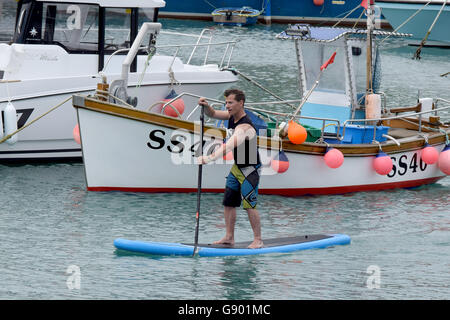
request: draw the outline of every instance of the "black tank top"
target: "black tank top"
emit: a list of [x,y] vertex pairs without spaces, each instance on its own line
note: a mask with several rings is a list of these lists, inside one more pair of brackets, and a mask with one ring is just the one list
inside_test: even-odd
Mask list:
[[[248,138],[238,147],[234,148],[233,152],[234,160],[235,164],[239,167],[244,167],[252,165],[256,165],[261,164],[257,144],[257,138],[256,133],[253,138],[249,139]],[[228,123],[228,129],[235,129],[238,125],[246,123],[249,124],[256,130],[249,116],[247,114],[235,123],[233,115],[230,117]]]

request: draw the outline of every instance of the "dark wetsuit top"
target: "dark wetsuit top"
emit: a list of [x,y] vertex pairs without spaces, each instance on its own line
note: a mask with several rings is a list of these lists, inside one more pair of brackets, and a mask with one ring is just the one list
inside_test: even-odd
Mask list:
[[[239,168],[254,165],[252,166],[261,164],[257,144],[257,138],[256,133],[253,138],[247,139],[239,146],[234,148],[233,153],[235,163]],[[249,124],[256,130],[249,116],[247,114],[235,123],[232,115],[228,122],[228,129],[235,129],[238,125],[246,123]]]
[[[239,207],[241,204],[241,200],[243,200],[243,208],[245,209],[256,208],[257,202],[258,188],[260,177],[260,173],[261,163],[258,151],[257,142],[257,138],[256,134],[253,138],[247,139],[239,146],[233,149],[233,154],[235,163],[232,167],[226,181],[226,186],[224,196],[223,205],[230,207]],[[248,115],[246,115],[235,123],[233,117],[230,117],[228,124],[228,129],[235,129],[238,124],[248,123],[254,128],[255,128],[251,120]]]

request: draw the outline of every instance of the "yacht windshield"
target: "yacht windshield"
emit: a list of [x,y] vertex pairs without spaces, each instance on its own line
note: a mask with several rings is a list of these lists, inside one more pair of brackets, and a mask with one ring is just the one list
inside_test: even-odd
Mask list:
[[[114,8],[105,8],[103,12],[98,5],[67,3],[24,1],[21,6],[16,28],[15,41],[19,43],[44,44],[58,44],[68,52],[85,53],[99,52],[99,41],[104,44],[104,52],[130,47],[131,32],[137,33],[137,28],[145,21],[156,21],[155,9],[136,9]],[[100,32],[103,28],[103,23],[100,21],[104,21],[104,37]]]
[[14,33],[14,29],[15,19],[17,8],[17,0],[1,0],[0,3],[0,42],[8,42],[12,41]]

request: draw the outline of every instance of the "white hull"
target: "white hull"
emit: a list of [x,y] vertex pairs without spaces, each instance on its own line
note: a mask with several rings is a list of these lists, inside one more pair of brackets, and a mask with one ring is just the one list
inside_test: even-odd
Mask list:
[[[81,157],[81,147],[73,140],[73,129],[77,123],[75,111],[72,106],[73,102],[69,101],[43,117],[22,131],[18,135],[18,142],[12,145],[5,143],[0,144],[0,160],[62,159]],[[9,98],[17,111],[18,115],[18,127],[25,125],[48,111],[66,99],[77,93],[89,94],[94,92],[99,79],[91,75],[67,77],[60,76],[47,79],[33,79],[0,83],[0,106],[3,111]],[[174,75],[181,84],[174,87],[178,94],[187,91],[200,95],[210,95],[217,96],[238,79],[229,72],[223,72],[213,67],[194,70],[185,70]],[[141,76],[140,72],[130,75],[129,93],[133,96],[135,90],[139,105],[147,108],[156,102],[161,100],[169,93],[170,81],[167,71],[150,69],[142,81],[140,90],[133,89]],[[119,73],[107,75],[109,81],[119,77]],[[186,106],[192,106],[194,100],[185,97]],[[185,110],[184,116],[188,114],[190,110]]]
[[[194,163],[194,153],[190,150],[192,145],[196,146],[200,136],[192,132],[171,128],[166,125],[136,120],[77,107],[80,126],[87,186],[88,190],[95,191],[115,190],[145,192],[196,192],[198,165]],[[280,174],[275,172],[270,165],[271,160],[279,150],[264,148],[260,143],[260,155],[263,163],[262,176],[259,189],[260,193],[288,195],[319,194],[328,194],[416,186],[437,181],[445,176],[436,165],[427,165],[420,160],[420,149],[391,153],[395,168],[388,176],[378,175],[372,167],[374,155],[346,156],[343,165],[337,169],[331,169],[325,164],[322,154],[292,152],[284,150],[289,160],[290,166],[287,172]],[[218,161],[218,163],[205,165],[203,169],[202,189],[207,192],[223,192],[225,184],[225,179],[233,162]],[[220,138],[213,138],[206,134],[204,152],[209,154],[212,143],[220,143]],[[177,152],[183,144],[185,150],[181,157]],[[434,146],[440,151],[445,146],[443,142]],[[184,138],[173,134],[182,134]]]
[[[217,96],[238,79],[229,71],[220,71],[223,66],[230,62],[233,44],[229,42],[213,43],[211,33],[207,47],[209,53],[210,46],[218,45],[217,49],[223,53],[222,60],[194,54],[198,44],[183,44],[181,36],[195,37],[199,41],[205,37],[205,31],[198,35],[175,34],[177,38],[171,41],[170,45],[156,46],[157,31],[152,28],[152,35],[142,35],[139,45],[132,47],[141,21],[158,27],[159,35],[160,24],[151,22],[157,20],[157,8],[164,6],[165,2],[160,0],[123,2],[117,1],[56,1],[46,2],[34,0],[19,3],[12,43],[0,43],[0,110],[2,114],[10,101],[17,112],[18,128],[25,127],[12,139],[18,141],[10,145],[6,142],[0,144],[0,161],[16,161],[38,159],[56,159],[81,158],[81,147],[74,141],[73,130],[76,125],[76,115],[70,101],[54,109],[58,105],[76,93],[91,94],[97,88],[97,84],[105,75],[108,83],[120,79],[124,70],[133,71],[128,78],[128,93],[131,98],[137,97],[138,105],[145,109],[166,98],[173,88],[178,93],[188,91],[198,95]],[[15,127],[14,116],[8,107],[8,125],[0,125],[0,138],[13,133],[8,128]],[[141,44],[147,46],[149,57],[142,51],[125,66],[126,54],[133,48],[136,55]],[[185,47],[192,51],[191,56],[183,62],[176,51]],[[185,106],[191,106],[194,100],[186,97]],[[13,24],[15,20],[2,16],[8,24]],[[191,110],[185,110],[184,117]],[[134,90],[137,85],[141,90]],[[119,94],[114,90],[113,95]]]

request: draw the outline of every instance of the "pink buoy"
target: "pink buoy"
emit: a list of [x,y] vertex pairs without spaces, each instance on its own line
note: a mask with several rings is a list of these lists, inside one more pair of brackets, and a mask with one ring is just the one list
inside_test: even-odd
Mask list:
[[386,175],[391,171],[393,167],[393,163],[391,158],[385,153],[380,151],[377,155],[373,162],[373,166],[376,172],[381,175]]
[[450,144],[447,144],[441,152],[438,159],[438,166],[441,171],[447,175],[450,175]]
[[327,166],[334,169],[339,167],[343,164],[344,160],[344,156],[340,150],[333,148],[329,148],[326,152],[324,156],[324,160]]
[[80,135],[79,127],[78,123],[77,123],[73,130],[73,137],[76,142],[76,143],[81,144]]
[[278,173],[283,173],[287,171],[289,167],[289,161],[286,155],[283,151],[280,151],[271,161],[271,165],[272,169]]
[[[233,160],[234,156],[233,155],[233,151],[229,151],[228,153],[223,156],[223,159],[227,161],[229,160]],[[223,147],[225,148],[225,143],[223,143]]]
[[439,157],[439,153],[436,148],[435,148],[427,143],[426,143],[421,151],[421,158],[425,163],[430,165],[435,163],[437,162]]
[[[183,114],[185,107],[184,101],[180,98],[173,101],[168,105],[164,108],[164,114],[168,116],[174,117],[178,117],[178,115],[174,108],[177,110],[180,115]],[[176,92],[172,89],[168,95],[167,95],[163,101],[166,103],[170,101],[177,96]]]

